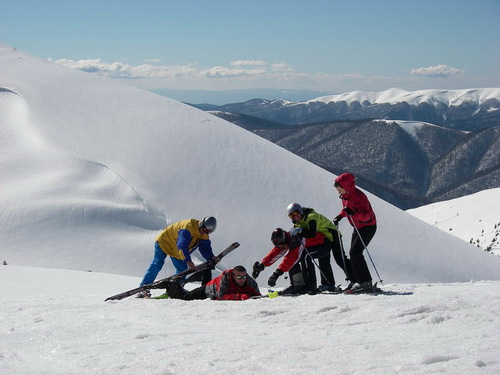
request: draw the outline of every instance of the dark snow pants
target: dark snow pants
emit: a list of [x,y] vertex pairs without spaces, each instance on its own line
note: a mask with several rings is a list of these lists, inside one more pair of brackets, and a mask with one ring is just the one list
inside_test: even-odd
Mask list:
[[308,247],[302,252],[300,262],[305,285],[311,289],[315,289],[317,286],[317,282],[315,266],[313,259],[318,259],[318,263],[320,271],[322,285],[333,286],[335,282],[330,262],[330,257],[331,245],[329,241],[325,241],[324,243],[319,245]]
[[200,300],[208,298],[205,291],[205,287],[203,286],[194,289],[190,291],[186,291],[178,282],[172,282],[167,288],[167,292],[170,298],[176,299],[187,300]]
[[333,230],[329,230],[333,237],[332,245],[331,247],[334,259],[337,265],[344,271],[346,279],[353,282],[357,282],[354,275],[353,276],[351,261],[347,257],[344,250],[341,240],[339,237],[340,233],[336,230],[331,229]]
[[367,226],[358,229],[360,235],[363,241],[359,237],[355,228],[351,239],[350,256],[353,274],[356,282],[361,283],[369,281],[373,281],[363,254],[365,247],[364,245],[368,246],[375,234],[377,228],[377,225]]

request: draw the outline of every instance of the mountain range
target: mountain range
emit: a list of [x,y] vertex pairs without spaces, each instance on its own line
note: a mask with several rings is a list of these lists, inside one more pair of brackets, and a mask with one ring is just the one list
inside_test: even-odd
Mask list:
[[255,98],[260,98],[269,100],[282,99],[284,98],[291,101],[307,101],[318,97],[327,95],[328,93],[319,91],[301,90],[279,89],[250,89],[228,90],[193,90],[171,89],[153,89],[149,91],[183,102],[196,103],[208,103],[218,105],[223,105],[230,102],[243,102]]
[[500,115],[500,88],[492,88],[457,90],[421,90],[411,92],[396,88],[378,92],[355,91],[350,93],[325,96],[303,102],[293,102],[286,100],[276,100],[254,99],[241,103],[228,104],[219,106],[204,104],[193,106],[205,110],[248,115],[285,125],[294,125],[355,120],[378,119],[415,121],[426,122],[459,130],[474,131],[497,126]]
[[442,90],[427,90],[408,92],[398,89],[376,92],[359,92],[322,97],[305,102],[295,103],[283,100],[270,101],[257,99],[223,106],[197,106],[265,138],[335,174],[348,170],[358,177],[360,185],[387,201],[403,209],[408,209],[435,202],[464,196],[486,189],[498,187],[500,179],[500,89]]

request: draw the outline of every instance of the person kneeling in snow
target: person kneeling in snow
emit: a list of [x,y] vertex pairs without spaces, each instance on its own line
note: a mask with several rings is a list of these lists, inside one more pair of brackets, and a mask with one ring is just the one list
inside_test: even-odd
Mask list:
[[215,300],[246,300],[253,296],[257,296],[261,295],[256,281],[247,274],[246,270],[243,266],[239,265],[232,269],[224,271],[221,275],[213,279],[204,286],[199,287],[190,291],[185,290],[178,281],[171,282],[166,286],[168,294],[170,298],[186,300],[199,300],[209,298]]
[[278,278],[286,272],[289,272],[291,286],[280,292],[282,294],[299,294],[314,293],[317,291],[315,270],[311,256],[315,258],[317,254],[328,254],[330,250],[329,244],[325,244],[325,236],[319,232],[312,238],[306,238],[300,239],[283,230],[282,228],[277,228],[272,232],[271,241],[275,247],[259,262],[255,262],[252,275],[255,279],[266,268],[275,263],[279,258],[284,257],[277,269],[271,276],[268,281],[269,286],[274,287]]

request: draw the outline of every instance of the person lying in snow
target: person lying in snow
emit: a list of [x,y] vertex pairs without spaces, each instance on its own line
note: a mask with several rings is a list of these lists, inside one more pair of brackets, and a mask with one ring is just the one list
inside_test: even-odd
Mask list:
[[221,275],[213,279],[205,285],[194,289],[190,291],[185,290],[178,281],[170,282],[166,285],[167,293],[170,298],[185,300],[199,300],[209,298],[215,300],[245,300],[255,296],[260,296],[261,294],[256,281],[247,274],[246,270],[243,266],[239,265],[232,269],[224,271]]

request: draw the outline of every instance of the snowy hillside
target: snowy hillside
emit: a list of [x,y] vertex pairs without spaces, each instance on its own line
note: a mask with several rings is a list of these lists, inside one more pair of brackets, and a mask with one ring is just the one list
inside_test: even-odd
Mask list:
[[467,196],[442,202],[436,203],[405,211],[412,215],[440,229],[456,236],[484,250],[486,250],[500,256],[500,188],[486,190]]
[[325,103],[345,101],[348,104],[355,101],[362,103],[366,101],[372,104],[379,104],[386,103],[393,104],[405,102],[411,105],[417,105],[428,102],[435,104],[442,103],[448,106],[458,106],[468,101],[480,104],[489,99],[500,99],[500,88],[487,88],[459,90],[439,90],[435,89],[412,91],[407,91],[397,88],[393,88],[388,90],[375,92],[363,91],[355,91],[342,94],[325,96],[307,101],[310,102],[321,102]]
[[[69,69],[23,53],[5,45],[0,45],[0,187],[0,257],[10,265],[98,271],[141,277],[152,257],[154,236],[167,224],[190,217],[217,216],[219,227],[212,237],[215,250],[219,251],[236,240],[242,245],[222,266],[228,267],[240,263],[247,266],[262,258],[270,248],[270,234],[275,227],[290,227],[285,206],[295,201],[334,218],[340,208],[340,202],[332,186],[334,175],[257,136],[204,112],[178,102],[91,74]],[[369,194],[379,221],[379,230],[369,249],[384,280],[388,282],[450,282],[500,278],[500,259],[431,226]],[[341,227],[348,247],[351,230],[344,221]],[[173,272],[168,262],[160,277]],[[343,281],[339,268],[334,268],[337,281]],[[272,272],[271,267],[263,272],[262,281]]]
[[[425,127],[429,127],[440,128],[439,126],[430,123],[418,121],[393,120],[378,119],[375,121],[390,124],[394,123],[397,124],[410,135],[418,140],[417,133],[418,131]],[[458,131],[464,134],[470,133],[465,131]]]

